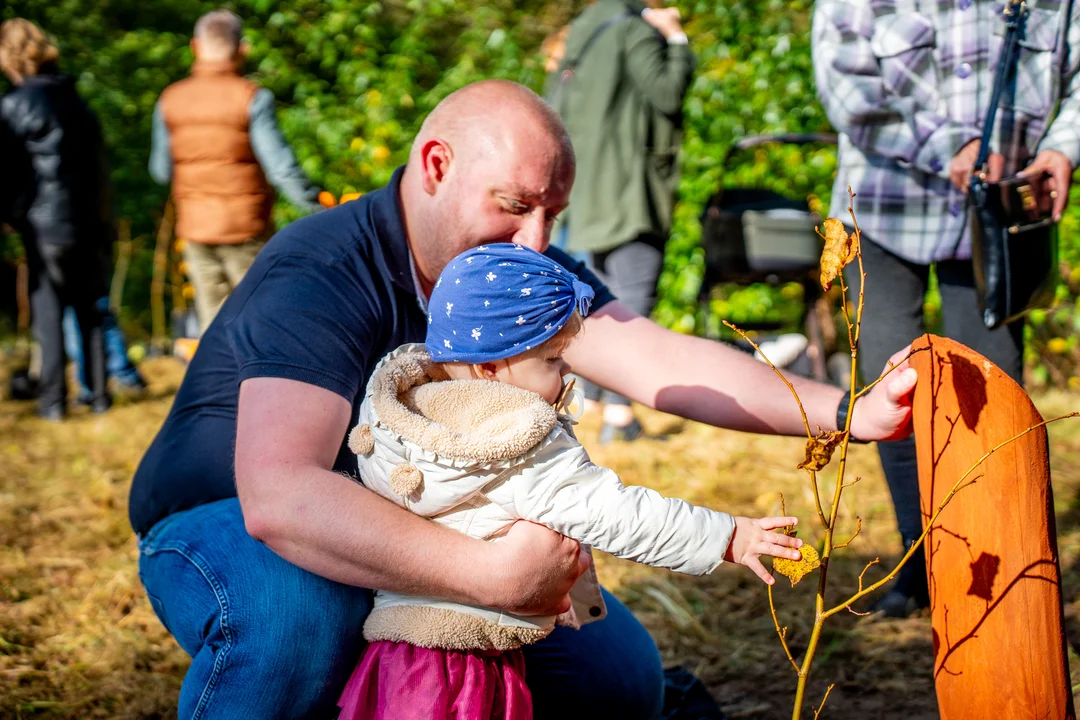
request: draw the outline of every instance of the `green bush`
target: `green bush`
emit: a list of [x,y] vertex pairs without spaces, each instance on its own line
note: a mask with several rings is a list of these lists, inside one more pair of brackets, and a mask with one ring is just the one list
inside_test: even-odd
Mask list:
[[[237,0],[225,4],[243,17],[252,47],[246,71],[276,94],[279,120],[303,167],[313,180],[336,195],[379,188],[407,157],[409,143],[423,117],[446,94],[474,80],[490,77],[514,79],[539,90],[544,79],[538,51],[542,39],[584,6],[583,0],[497,0],[483,3],[460,0]],[[717,332],[720,319],[793,325],[799,316],[800,294],[796,288],[718,287],[705,307],[698,308],[703,266],[699,218],[707,198],[721,186],[756,186],[810,199],[815,208],[827,208],[836,159],[834,147],[773,146],[741,153],[727,169],[720,165],[730,143],[746,135],[830,130],[815,93],[810,52],[811,3],[807,0],[683,0],[679,3],[700,65],[685,107],[684,174],[655,315],[659,322],[682,332]],[[80,90],[101,117],[108,140],[121,217],[130,218],[137,243],[123,303],[127,326],[149,328],[149,282],[153,235],[168,193],[152,183],[147,172],[151,112],[162,88],[185,75],[192,59],[187,45],[195,19],[218,4],[196,0],[9,0],[0,17],[22,16],[39,23],[59,40],[64,68],[78,77]],[[1075,202],[1062,227],[1062,262],[1067,278],[1058,309],[1032,317],[1028,360],[1035,383],[1067,384],[1080,357],[1074,333],[1080,326],[1080,248],[1076,241],[1080,215]],[[283,201],[275,211],[279,225],[297,217],[296,210]],[[939,302],[931,293],[926,304],[931,318],[939,316]]]

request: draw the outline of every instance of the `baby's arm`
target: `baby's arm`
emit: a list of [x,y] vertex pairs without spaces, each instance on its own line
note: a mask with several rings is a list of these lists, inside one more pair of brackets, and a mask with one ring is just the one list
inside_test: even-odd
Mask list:
[[688,574],[708,574],[726,558],[751,567],[766,583],[773,580],[758,559],[758,555],[770,554],[797,559],[800,541],[769,530],[796,522],[794,518],[737,519],[725,513],[694,506],[680,499],[666,498],[653,490],[638,486],[625,486],[612,470],[592,464],[583,448],[568,436],[561,436],[539,451],[528,466],[491,498],[511,490],[515,514],[619,557]]

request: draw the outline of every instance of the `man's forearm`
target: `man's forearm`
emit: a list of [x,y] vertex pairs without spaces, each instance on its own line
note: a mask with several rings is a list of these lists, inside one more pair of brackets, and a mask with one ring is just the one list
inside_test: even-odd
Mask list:
[[151,150],[149,164],[149,171],[151,176],[157,183],[165,185],[171,181],[172,169],[171,144],[170,134],[159,102],[155,107],[152,120]]
[[239,494],[249,532],[287,560],[314,573],[345,584],[415,595],[433,596],[472,604],[491,604],[491,597],[483,597],[485,585],[472,571],[482,566],[484,543],[421,518],[381,498],[345,476],[315,467],[303,468],[281,468],[258,480],[258,500],[248,491]]
[[[605,306],[587,322],[582,340],[571,348],[571,363],[582,375],[634,400],[662,411],[721,427],[748,432],[799,435],[805,432],[798,406],[787,387],[766,364],[741,351],[721,343],[667,331],[616,302]],[[805,378],[791,377],[791,381],[800,395],[812,431],[835,429],[836,410],[843,391]],[[620,352],[608,352],[605,348],[618,348]]]
[[[801,436],[805,431],[799,407],[789,389],[766,364],[743,352],[718,342],[672,333],[675,337],[670,341],[671,365],[686,369],[679,383],[657,388],[652,406],[661,411],[736,430]],[[843,391],[808,379],[792,375],[788,378],[798,393],[812,431],[836,429],[836,410]]]
[[265,173],[268,180],[296,206],[309,212],[317,210],[321,207],[317,201],[318,191],[301,169],[292,150],[282,134],[276,120],[273,95],[267,89],[260,89],[253,99],[250,108],[250,123],[249,134],[252,149]]

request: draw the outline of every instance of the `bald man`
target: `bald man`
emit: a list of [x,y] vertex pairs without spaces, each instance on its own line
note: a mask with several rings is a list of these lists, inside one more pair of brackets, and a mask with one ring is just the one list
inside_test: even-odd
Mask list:
[[[404,342],[424,341],[427,298],[442,268],[460,251],[483,244],[512,241],[545,253],[592,285],[597,295],[584,333],[568,357],[580,373],[641,403],[715,425],[753,432],[799,434],[803,424],[786,388],[764,366],[737,350],[664,330],[621,305],[591,272],[548,245],[552,221],[567,204],[574,175],[573,151],[561,122],[534,93],[514,83],[487,80],[452,94],[428,117],[414,142],[408,164],[396,171],[388,186],[347,204],[294,223],[273,237],[204,335],[167,419],[138,469],[130,497],[130,519],[139,536],[140,575],[160,619],[193,659],[180,693],[180,718],[285,718],[333,715],[336,700],[362,649],[361,626],[371,606],[370,588],[437,597],[525,614],[551,615],[569,608],[568,591],[589,564],[576,542],[522,521],[499,543],[480,542],[420,519],[371,493],[354,479],[356,464],[344,441],[378,359]],[[619,601],[605,594],[609,616],[578,631],[562,628],[525,651],[537,718],[616,717],[634,720],[658,717],[662,700],[662,669],[657,649],[648,634]],[[914,371],[903,371],[860,401],[853,432],[866,440],[903,435]],[[813,425],[835,428],[841,391],[807,382],[797,383]]]

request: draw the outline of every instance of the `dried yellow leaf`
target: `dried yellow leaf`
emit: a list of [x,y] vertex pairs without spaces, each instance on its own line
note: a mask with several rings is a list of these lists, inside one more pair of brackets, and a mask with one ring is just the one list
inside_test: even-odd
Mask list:
[[815,471],[820,471],[829,464],[833,452],[843,439],[844,431],[823,431],[817,437],[806,440],[805,449],[805,459],[798,465],[798,469],[809,469]]
[[800,549],[801,559],[797,561],[783,558],[773,558],[773,569],[778,573],[788,578],[793,587],[804,577],[820,566],[820,558],[815,548],[805,543]]
[[830,287],[833,281],[841,272],[843,268],[855,259],[858,248],[858,242],[855,234],[848,234],[842,222],[835,218],[829,218],[824,221],[824,230],[825,245],[821,258],[821,285],[826,292]]

